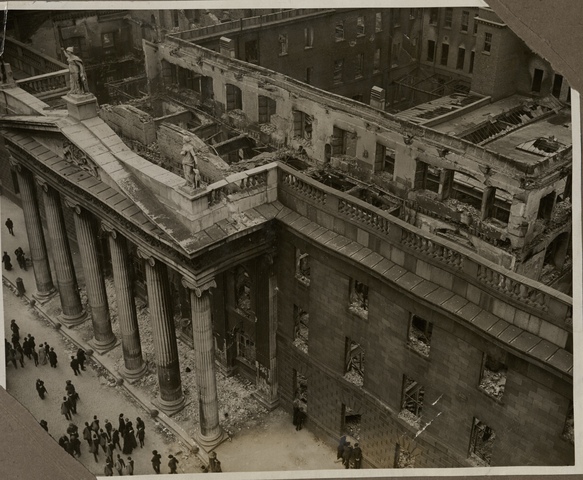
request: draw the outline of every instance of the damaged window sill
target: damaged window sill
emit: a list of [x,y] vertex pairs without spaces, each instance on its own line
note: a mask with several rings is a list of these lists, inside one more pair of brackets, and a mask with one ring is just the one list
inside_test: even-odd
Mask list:
[[364,320],[368,320],[368,311],[361,307],[353,305],[349,305],[348,310],[350,313]]
[[501,405],[504,405],[504,402],[502,400],[502,396],[498,397],[494,396],[495,395],[490,394],[481,387],[479,386],[478,385],[477,390],[480,392],[485,396],[491,399],[497,403]]
[[429,347],[427,353],[425,353],[421,351],[410,343],[406,343],[406,348],[411,351],[418,356],[427,361],[430,361],[429,356]]

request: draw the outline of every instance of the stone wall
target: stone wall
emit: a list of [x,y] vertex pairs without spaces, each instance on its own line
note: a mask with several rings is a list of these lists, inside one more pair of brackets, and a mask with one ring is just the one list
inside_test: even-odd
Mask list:
[[156,127],[153,117],[137,108],[130,105],[119,105],[115,106],[107,105],[103,105],[100,110],[99,115],[115,132],[124,136],[130,139],[138,141],[146,146],[156,141]]

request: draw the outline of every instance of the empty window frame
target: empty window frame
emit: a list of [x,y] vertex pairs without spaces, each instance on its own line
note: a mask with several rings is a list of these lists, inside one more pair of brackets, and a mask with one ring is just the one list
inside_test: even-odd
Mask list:
[[313,117],[301,111],[297,110],[293,110],[294,124],[294,137],[298,138],[302,138],[307,140],[311,140],[312,136],[312,127]]
[[492,44],[492,40],[493,38],[492,33],[487,32],[485,33],[483,51],[483,52],[491,53]]
[[408,336],[408,346],[415,351],[428,358],[430,351],[430,347],[433,328],[433,323],[413,314],[410,321]]
[[288,37],[287,33],[286,33],[279,34],[278,40],[279,42],[279,56],[283,56],[288,54]]
[[373,72],[375,73],[380,71],[380,66],[381,50],[380,48],[376,48],[374,53],[373,62]]
[[308,352],[309,324],[309,313],[298,306],[294,305],[294,338],[293,345],[298,348],[302,351],[307,354]]
[[331,141],[332,153],[334,155],[348,155],[354,157],[356,156],[357,138],[357,134],[335,126],[333,128],[333,133]]
[[104,33],[101,35],[102,41],[102,48],[106,49],[109,48],[113,48],[115,45],[115,32],[107,32],[109,33]]
[[469,73],[473,73],[475,57],[475,52],[476,51],[472,50],[470,55],[469,72]]
[[355,279],[350,279],[349,304],[349,309],[354,313],[363,318],[368,318],[368,308],[369,304],[368,293],[368,286],[365,284]]
[[555,206],[556,192],[553,191],[541,198],[539,204],[539,208],[537,214],[537,219],[541,219],[547,221],[551,219],[554,206]]
[[419,426],[423,409],[424,387],[413,379],[403,374],[403,382],[400,418],[417,427]]
[[540,69],[535,68],[534,70],[531,91],[536,93],[540,93],[542,86],[542,82],[544,75],[544,71]]
[[313,47],[314,37],[314,31],[313,27],[306,27],[305,29],[304,27],[305,46],[306,50],[307,48],[311,48]]
[[495,431],[477,418],[474,418],[470,442],[469,455],[471,459],[475,461],[478,466],[490,466],[491,461],[493,446],[496,436]]
[[227,111],[235,110],[237,109],[242,110],[242,93],[240,88],[234,85],[230,84],[226,84],[226,97],[227,103],[226,107]]
[[295,274],[296,278],[301,282],[308,286],[309,286],[310,282],[310,258],[308,254],[301,251],[300,249],[296,248]]
[[463,70],[464,66],[465,58],[465,52],[466,52],[465,48],[459,46],[458,51],[456,66],[456,69],[461,70]]
[[563,76],[555,73],[554,76],[552,90],[552,95],[557,98],[560,98],[562,88],[563,80]]
[[484,354],[481,374],[479,388],[491,397],[495,399],[500,400],[503,396],[505,389],[507,374],[507,367],[501,362],[487,354]]
[[340,41],[344,40],[344,22],[342,21],[338,21],[335,25],[335,41]]
[[481,212],[482,204],[483,191],[477,184],[478,182],[470,177],[459,172],[455,172],[452,190],[450,197],[474,208],[477,212]]
[[356,32],[357,36],[364,36],[365,34],[365,20],[364,16],[359,16],[358,18],[357,16],[356,28]]
[[436,44],[434,40],[428,40],[427,43],[427,61],[432,62],[435,60],[435,52]]
[[258,63],[259,59],[258,46],[258,40],[251,40],[246,42],[245,42],[244,46],[245,50],[245,61],[251,63]]
[[308,84],[311,84],[312,79],[313,75],[313,67],[307,67],[306,70],[305,82]]
[[244,267],[238,266],[235,270],[235,302],[237,310],[247,316],[252,316],[252,282],[248,273]]
[[338,60],[334,60],[333,77],[333,82],[334,84],[338,84],[343,82],[343,73],[344,59],[336,59]]
[[447,66],[448,62],[449,52],[449,45],[446,43],[442,43],[441,53],[440,64],[444,66]]
[[432,25],[437,25],[438,22],[439,12],[438,8],[430,8],[429,11],[429,24]]
[[449,7],[447,7],[446,9],[445,7],[444,23],[444,27],[446,28],[450,28],[452,27],[453,15],[453,8]]
[[462,11],[460,28],[461,32],[468,32],[469,26],[469,18],[470,14],[469,11]]
[[355,64],[355,78],[361,78],[364,74],[364,53],[359,53],[356,55]]
[[365,353],[362,346],[346,336],[345,343],[345,359],[344,378],[350,382],[358,386],[362,386],[364,382],[365,366]]
[[375,33],[382,31],[382,13],[378,12],[375,15]]
[[482,202],[482,219],[490,219],[506,224],[508,223],[510,215],[510,201],[503,198],[502,193],[498,191],[495,187],[486,187],[484,191]]
[[375,166],[375,171],[382,171],[388,173],[391,177],[394,175],[395,163],[395,151],[379,143],[376,143]]
[[269,123],[272,115],[276,114],[276,101],[269,97],[258,95],[258,119],[260,124]]

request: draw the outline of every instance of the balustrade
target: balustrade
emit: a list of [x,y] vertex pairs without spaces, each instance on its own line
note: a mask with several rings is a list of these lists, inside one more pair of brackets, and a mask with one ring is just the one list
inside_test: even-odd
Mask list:
[[66,89],[68,86],[69,74],[69,70],[65,69],[56,72],[40,75],[19,80],[16,82],[18,86],[29,93],[42,97],[42,94],[53,92]]
[[370,210],[365,207],[358,205],[345,199],[341,199],[338,203],[338,212],[344,215],[359,223],[365,224],[367,226],[375,229],[384,234],[388,234],[389,232],[391,221],[378,213]]
[[290,187],[302,195],[309,198],[317,203],[326,204],[327,197],[327,193],[319,188],[304,181],[300,179],[296,176],[291,173],[283,172],[281,179],[282,182]]

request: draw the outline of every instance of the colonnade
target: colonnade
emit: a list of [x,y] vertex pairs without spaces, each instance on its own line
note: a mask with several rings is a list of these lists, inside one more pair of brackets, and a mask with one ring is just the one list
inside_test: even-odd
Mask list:
[[[116,338],[112,328],[103,270],[99,260],[95,217],[79,203],[63,196],[43,179],[35,175],[15,160],[10,160],[18,175],[26,228],[34,271],[36,291],[33,295],[39,302],[45,302],[58,292],[62,311],[60,319],[64,326],[73,327],[82,323],[91,316],[94,337],[89,342],[95,351],[102,354],[121,344],[124,364],[119,373],[129,380],[138,379],[148,370],[142,352],[140,335],[131,279],[131,263],[128,251],[128,240],[106,220],[100,220],[100,228],[108,234],[121,339]],[[137,251],[145,266],[151,324],[159,389],[159,396],[154,402],[164,414],[172,414],[182,409],[185,403],[180,374],[178,348],[167,267],[165,263],[139,246]],[[202,445],[211,447],[219,442],[223,435],[219,422],[216,380],[214,344],[209,289],[217,286],[212,277],[201,286],[185,276],[182,283],[190,292],[200,420],[200,431],[197,436]],[[90,314],[85,311],[82,304],[62,208],[72,208]],[[49,240],[47,249],[41,217],[37,190],[42,192]],[[49,253],[52,258],[53,272],[49,260]]]

